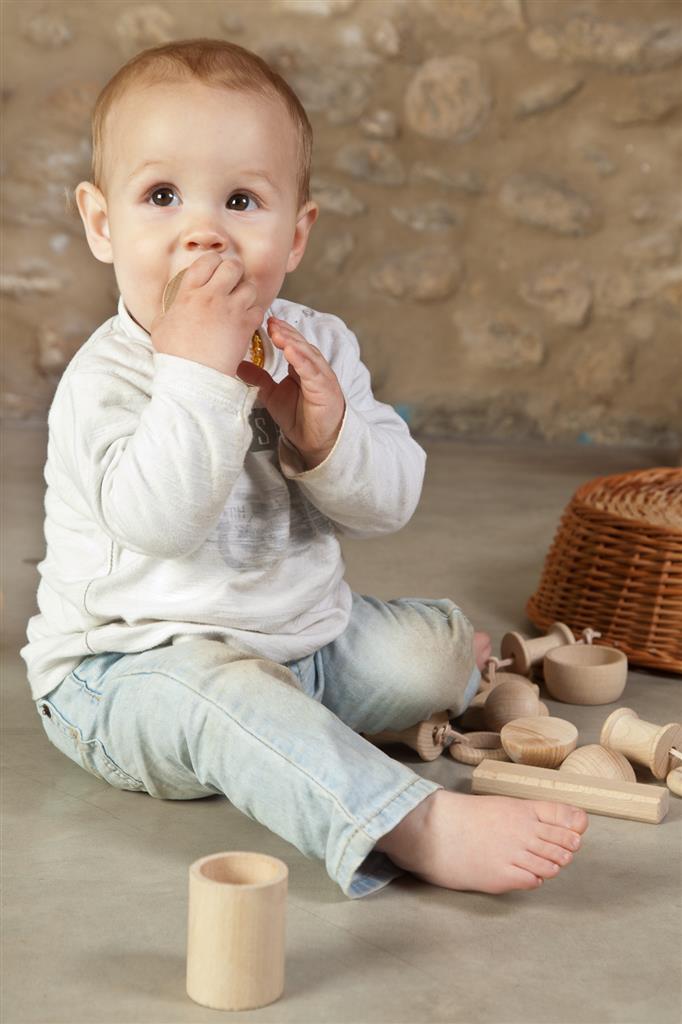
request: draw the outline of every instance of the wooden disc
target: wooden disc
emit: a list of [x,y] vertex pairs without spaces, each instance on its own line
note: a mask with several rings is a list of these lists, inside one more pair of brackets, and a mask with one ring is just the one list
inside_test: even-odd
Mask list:
[[545,768],[557,768],[577,745],[578,729],[570,722],[559,718],[538,716],[531,718],[521,718],[504,725],[501,731],[501,744],[513,762]]

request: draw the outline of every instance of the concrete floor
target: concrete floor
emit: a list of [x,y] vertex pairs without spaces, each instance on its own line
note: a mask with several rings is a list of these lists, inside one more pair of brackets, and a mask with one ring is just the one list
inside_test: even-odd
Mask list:
[[[108,788],[49,745],[32,706],[19,650],[35,602],[36,562],[43,557],[42,513],[45,430],[11,425],[4,433],[5,516],[3,525],[5,610],[2,700],[4,887],[3,1024],[127,1024],[216,1021],[220,1014],[194,1004],[185,994],[187,868],[199,856],[226,849],[254,849],[281,857],[290,868],[286,985],[282,1000],[260,1011],[221,1015],[232,1020],[334,1024],[469,1022],[567,1024],[617,1022],[678,1023],[682,1012],[681,800],[672,796],[667,820],[656,826],[591,815],[584,848],[570,867],[536,892],[500,896],[444,891],[406,877],[366,900],[348,901],[320,866],[231,807],[223,797],[177,803]],[[668,463],[663,453],[440,443],[429,444],[429,465],[422,505],[408,528],[393,537],[346,544],[349,580],[356,589],[382,596],[453,596],[478,627],[491,633],[496,653],[507,629],[534,632],[523,614],[560,514],[578,484],[593,476]],[[681,717],[682,678],[632,669],[622,701],[648,720],[664,723]],[[469,791],[471,770],[446,756],[427,765],[402,746],[390,752],[448,788]],[[551,712],[576,723],[582,744],[597,741],[601,724],[613,707],[574,707],[547,700]]]

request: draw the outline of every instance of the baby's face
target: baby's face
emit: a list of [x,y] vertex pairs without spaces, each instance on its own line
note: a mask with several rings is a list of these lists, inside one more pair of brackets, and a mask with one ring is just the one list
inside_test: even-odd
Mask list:
[[80,183],[76,194],[91,250],[100,261],[113,263],[118,286],[130,315],[148,331],[159,310],[166,281],[207,251],[238,254],[244,265],[244,274],[256,283],[259,303],[265,310],[278,294],[286,273],[294,269],[303,255],[308,235],[318,211],[314,202],[298,207],[297,132],[282,101],[192,82],[162,83],[129,91],[112,109],[106,128],[105,157],[106,197],[90,183]]

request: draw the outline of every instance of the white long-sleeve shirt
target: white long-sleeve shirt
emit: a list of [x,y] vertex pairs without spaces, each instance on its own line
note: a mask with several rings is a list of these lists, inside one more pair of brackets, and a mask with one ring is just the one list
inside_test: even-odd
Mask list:
[[[48,416],[45,511],[46,556],[39,564],[38,608],[27,627],[27,643],[22,649],[34,700],[47,694],[88,655],[105,652],[135,652],[197,636],[237,641],[245,650],[281,663],[309,654],[339,636],[348,622],[351,600],[337,535],[367,536],[399,530],[412,516],[421,492],[426,455],[392,407],[375,400],[355,335],[335,316],[277,298],[268,312],[289,322],[320,350],[335,371],[346,399],[346,412],[335,447],[322,464],[307,472],[297,452],[283,440],[266,410],[255,404],[259,392],[238,379],[189,359],[155,352],[149,334],[132,319],[120,297],[117,315],[104,322],[73,357],[59,382]],[[287,363],[268,337],[263,321],[265,368],[277,382],[287,375]]]

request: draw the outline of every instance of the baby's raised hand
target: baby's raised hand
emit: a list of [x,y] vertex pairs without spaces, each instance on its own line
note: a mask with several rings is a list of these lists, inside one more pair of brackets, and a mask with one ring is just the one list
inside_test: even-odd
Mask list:
[[324,461],[332,449],[339,433],[345,410],[345,400],[337,378],[329,364],[317,348],[310,344],[299,331],[281,319],[270,316],[267,323],[269,335],[274,345],[281,350],[289,365],[288,375],[277,384],[265,370],[245,361],[238,367],[238,375],[245,383],[259,387],[259,397],[287,439],[300,453],[309,470]]

